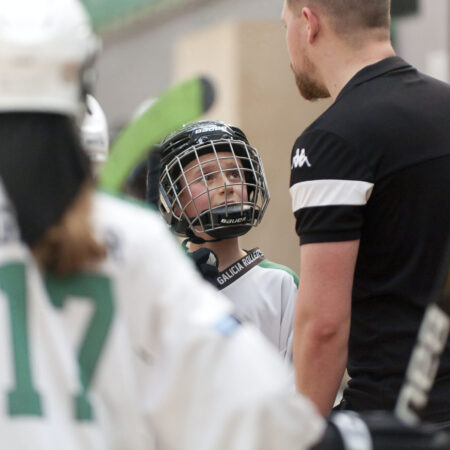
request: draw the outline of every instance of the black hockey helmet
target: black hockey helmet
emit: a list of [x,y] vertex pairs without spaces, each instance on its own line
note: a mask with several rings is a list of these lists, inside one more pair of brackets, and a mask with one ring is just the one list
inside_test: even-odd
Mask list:
[[[267,206],[270,196],[262,163],[257,150],[250,146],[247,138],[241,129],[218,121],[207,120],[193,123],[184,126],[164,139],[161,144],[160,209],[166,220],[177,234],[193,238],[195,233],[205,233],[217,240],[240,236],[259,224]],[[240,180],[235,184],[247,188],[247,200],[231,203],[226,201],[223,205],[213,207],[210,202],[208,208],[200,212],[196,206],[184,169],[191,161],[198,160],[196,167],[201,166],[199,157],[205,154],[211,154],[211,161],[215,161],[219,172],[224,173],[227,169],[222,169],[221,161],[232,158],[239,169]],[[192,203],[197,211],[193,217],[187,216],[186,209]],[[189,193],[190,200],[184,205],[180,200],[181,192]],[[201,170],[205,191],[209,198],[210,191],[202,170]],[[229,152],[229,157],[218,156],[219,152]]]

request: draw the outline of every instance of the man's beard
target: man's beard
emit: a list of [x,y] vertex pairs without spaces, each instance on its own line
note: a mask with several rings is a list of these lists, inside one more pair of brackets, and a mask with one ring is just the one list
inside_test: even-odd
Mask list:
[[325,98],[329,98],[330,94],[326,86],[314,80],[308,73],[314,73],[314,67],[309,59],[305,58],[304,63],[305,71],[301,73],[297,73],[291,63],[291,68],[294,74],[297,87],[302,97],[308,101],[312,101]]

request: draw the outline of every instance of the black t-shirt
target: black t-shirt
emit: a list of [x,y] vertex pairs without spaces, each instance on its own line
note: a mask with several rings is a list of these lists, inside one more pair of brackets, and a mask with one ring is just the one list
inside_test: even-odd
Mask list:
[[[428,303],[450,228],[450,86],[422,74],[398,57],[391,57],[363,69],[350,80],[331,107],[312,124],[297,140],[293,148],[290,187],[297,231],[301,244],[355,240],[360,238],[360,248],[356,265],[353,291],[351,331],[349,345],[348,371],[352,379],[345,393],[346,402],[354,409],[393,409],[425,307]],[[450,420],[450,343],[444,355],[425,417],[429,420],[439,421]]]

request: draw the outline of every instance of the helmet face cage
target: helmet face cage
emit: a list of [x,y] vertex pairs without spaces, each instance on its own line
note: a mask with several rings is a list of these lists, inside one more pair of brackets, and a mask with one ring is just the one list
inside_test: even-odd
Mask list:
[[[262,163],[257,150],[243,141],[230,139],[210,140],[203,144],[194,144],[173,158],[162,170],[160,181],[161,209],[167,221],[179,235],[187,235],[189,228],[192,232],[203,233],[218,239],[223,239],[240,236],[259,224],[265,212],[270,196]],[[218,189],[223,193],[223,204],[213,204],[212,197]],[[230,198],[230,189],[240,191],[239,199]],[[217,181],[212,184],[208,181],[214,177]]]

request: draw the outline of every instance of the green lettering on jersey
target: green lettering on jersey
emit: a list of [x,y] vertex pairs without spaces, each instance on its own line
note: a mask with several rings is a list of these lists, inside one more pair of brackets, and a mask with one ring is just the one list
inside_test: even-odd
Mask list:
[[[110,279],[102,275],[85,273],[63,278],[47,276],[46,283],[50,298],[53,305],[58,308],[63,308],[66,301],[70,299],[84,299],[92,302],[95,308],[79,348],[78,353],[78,358],[81,386],[80,392],[75,397],[75,418],[81,421],[92,420],[94,415],[88,396],[88,391],[104,346],[114,316],[114,302]],[[22,262],[3,264],[0,268],[0,289],[3,293],[8,303],[10,324],[15,384],[13,389],[8,394],[8,411],[10,415],[30,415],[43,416],[40,394],[35,389],[31,370],[28,329],[28,311],[26,267]]]
[[49,275],[46,279],[47,288],[53,305],[58,308],[63,308],[66,301],[70,299],[87,299],[93,303],[95,308],[78,351],[78,356],[81,384],[81,390],[75,397],[75,415],[78,420],[93,420],[93,414],[92,407],[88,397],[88,391],[112,322],[114,311],[114,302],[110,279],[102,275],[84,273],[62,278],[57,278]]
[[28,328],[27,299],[25,267],[22,263],[9,263],[0,267],[0,288],[3,292],[7,300],[10,314],[10,326],[12,338],[15,382],[15,386],[8,394],[8,407],[10,415],[42,415],[42,411],[40,397],[33,385],[30,364],[30,358]]

